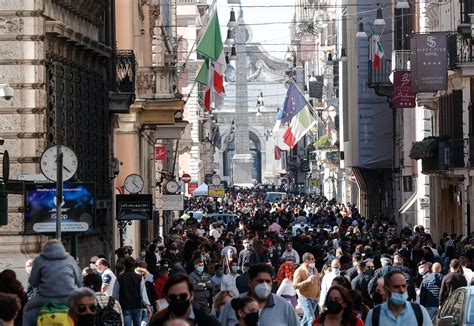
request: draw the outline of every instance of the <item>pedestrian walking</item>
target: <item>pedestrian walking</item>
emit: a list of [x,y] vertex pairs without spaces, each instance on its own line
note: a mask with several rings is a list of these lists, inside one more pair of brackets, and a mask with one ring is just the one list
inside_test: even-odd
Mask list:
[[294,288],[297,290],[299,303],[303,310],[303,317],[300,324],[303,326],[311,325],[315,317],[315,310],[318,304],[318,300],[320,296],[320,281],[318,271],[315,265],[315,259],[313,254],[309,253],[303,253],[303,262],[299,268],[295,271],[293,279]]
[[440,263],[435,263],[431,266],[432,265],[428,262],[421,261],[418,267],[418,272],[422,277],[422,281],[420,287],[420,304],[424,306],[427,310],[431,319],[437,314],[439,305],[439,299],[440,291],[442,283],[443,276],[441,273],[442,268]]
[[455,259],[452,259],[449,265],[451,271],[443,277],[439,297],[439,306],[441,307],[444,302],[449,296],[453,291],[460,287],[466,286],[467,284],[466,278],[462,274],[461,266],[459,260]]

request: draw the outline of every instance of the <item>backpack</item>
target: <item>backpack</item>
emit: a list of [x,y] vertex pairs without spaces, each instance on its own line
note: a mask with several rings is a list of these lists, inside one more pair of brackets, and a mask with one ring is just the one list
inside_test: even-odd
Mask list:
[[[410,302],[411,305],[414,311],[418,326],[422,326],[423,324],[423,314],[421,308],[419,304],[414,302]],[[372,317],[372,325],[375,326],[379,326],[380,315],[381,311],[381,305],[379,305],[373,308]]]
[[37,322],[37,326],[55,326],[68,325],[73,326],[74,324],[73,320],[69,317],[68,313],[69,307],[66,305],[57,304],[52,302],[48,302],[43,305],[39,311]]
[[115,310],[114,311],[115,300],[113,297],[109,297],[108,302],[106,306],[102,307],[99,305],[97,306],[96,321],[96,325],[113,326],[121,326],[122,322],[120,314]]

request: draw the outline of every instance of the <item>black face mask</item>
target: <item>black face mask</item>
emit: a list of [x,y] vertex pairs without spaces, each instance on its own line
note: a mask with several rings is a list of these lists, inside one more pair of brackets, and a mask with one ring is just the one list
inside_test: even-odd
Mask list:
[[341,304],[336,301],[330,300],[329,300],[326,305],[327,312],[328,314],[335,315],[341,312],[342,308]]
[[94,314],[82,314],[84,315],[79,315],[78,318],[77,325],[80,326],[91,326],[95,325],[96,319],[96,315]]
[[244,316],[244,320],[247,326],[256,326],[258,322],[259,318],[259,313],[257,312],[253,312],[251,313],[247,313],[245,317]]
[[180,317],[185,315],[185,314],[188,310],[190,306],[190,300],[188,299],[183,300],[179,299],[175,299],[177,300],[170,300],[169,305],[169,311],[174,315]]

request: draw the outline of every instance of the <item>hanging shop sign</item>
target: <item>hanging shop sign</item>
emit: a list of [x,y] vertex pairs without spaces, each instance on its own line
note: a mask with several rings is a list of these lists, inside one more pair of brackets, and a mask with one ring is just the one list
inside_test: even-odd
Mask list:
[[157,198],[157,208],[164,211],[179,211],[184,210],[184,202],[183,195],[162,195],[161,198]]
[[166,155],[167,149],[165,145],[160,145],[155,147],[155,160],[158,161],[165,161],[167,158],[167,153]]
[[[52,233],[56,232],[56,183],[49,183],[47,184],[25,184],[24,197],[24,205],[25,233],[29,234],[40,233]],[[63,187],[63,199],[61,211],[61,228],[62,232],[85,232],[93,222],[93,218],[95,209],[94,188],[94,184],[70,184],[66,183]]]
[[394,72],[393,92],[393,107],[398,109],[399,108],[414,108],[416,105],[416,93],[412,92],[411,79],[411,71],[399,70]]
[[152,219],[153,213],[153,203],[151,194],[131,194],[127,195],[116,195],[116,220],[145,220]]
[[416,93],[430,92],[434,92],[447,89],[447,75],[448,71],[447,66],[447,36],[446,32],[436,32],[438,33],[418,34],[413,35],[410,40],[412,81],[412,91]]
[[223,185],[209,185],[208,191],[208,195],[211,197],[224,197],[225,195],[225,189]]

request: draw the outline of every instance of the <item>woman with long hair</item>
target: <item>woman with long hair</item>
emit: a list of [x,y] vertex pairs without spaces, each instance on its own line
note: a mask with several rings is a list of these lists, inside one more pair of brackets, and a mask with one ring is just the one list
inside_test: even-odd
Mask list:
[[356,314],[353,309],[352,297],[348,289],[337,285],[331,287],[328,292],[324,306],[324,312],[313,321],[313,326],[330,326],[334,325],[341,326],[363,326],[364,322],[356,316]]
[[295,272],[295,266],[292,261],[287,261],[281,265],[278,271],[277,278],[277,284],[279,284],[278,290],[277,290],[276,294],[284,298],[288,301],[295,307],[297,303],[297,299],[296,292],[293,286],[293,276]]

